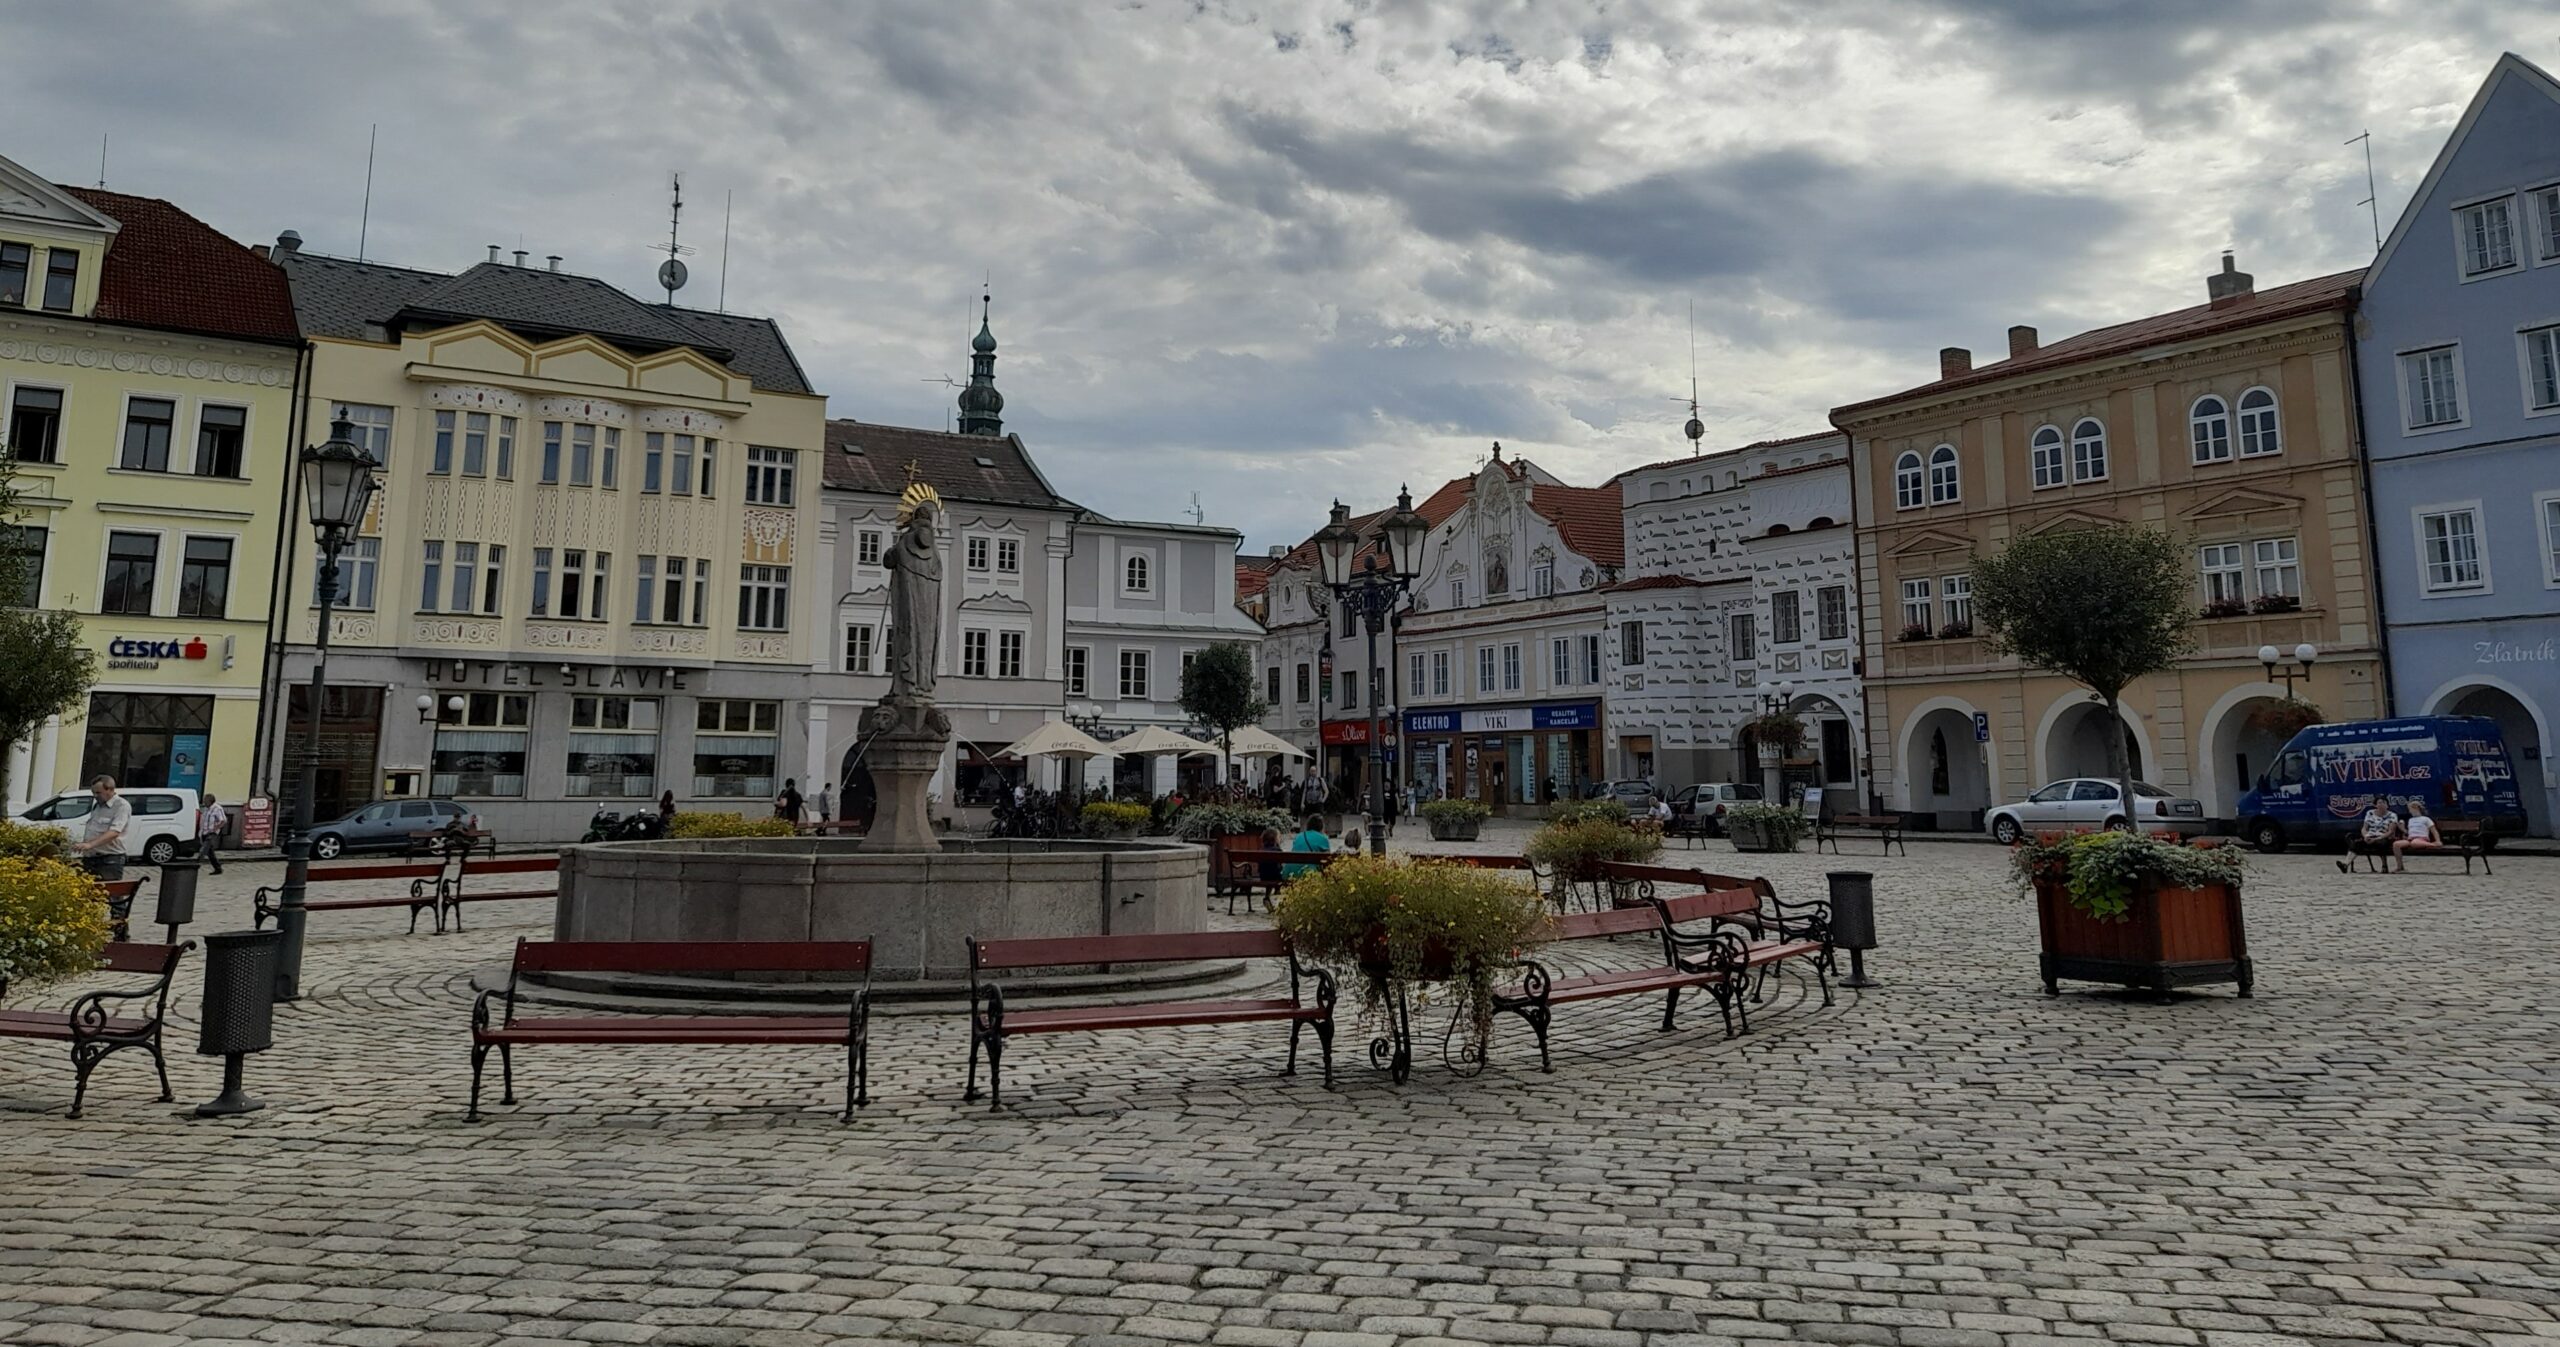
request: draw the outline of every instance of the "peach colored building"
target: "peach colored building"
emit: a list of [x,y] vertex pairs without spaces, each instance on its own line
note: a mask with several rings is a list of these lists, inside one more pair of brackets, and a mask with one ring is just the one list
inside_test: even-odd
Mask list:
[[2125,729],[2139,777],[2204,802],[2208,817],[2225,818],[2280,744],[2248,724],[2251,711],[2285,694],[2259,662],[2259,647],[2312,643],[2320,652],[2302,694],[2337,720],[2378,716],[2388,708],[2371,587],[2370,522],[2361,489],[2350,326],[2360,273],[2344,273],[2257,292],[2226,256],[2203,304],[2040,345],[2032,328],[2011,328],[2008,358],[1976,368],[1962,348],[1942,351],[1940,378],[1902,393],[1835,409],[1832,422],[1852,438],[1871,779],[1886,808],[1933,816],[1942,829],[1980,827],[1980,811],[2065,777],[2105,774],[2105,712],[2075,683],[1996,657],[1971,629],[1972,559],[2026,533],[2059,527],[2151,526],[2185,539],[2194,573],[2195,649],[2176,671],[2139,680],[2124,696]]

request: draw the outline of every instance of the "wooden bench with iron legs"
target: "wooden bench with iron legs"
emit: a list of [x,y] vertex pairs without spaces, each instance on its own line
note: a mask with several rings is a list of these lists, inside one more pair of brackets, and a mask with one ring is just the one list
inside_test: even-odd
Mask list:
[[1749,888],[1765,898],[1774,897],[1774,889],[1766,878],[1747,878],[1721,874],[1693,868],[1611,861],[1600,864],[1600,873],[1610,895],[1611,907],[1643,906],[1658,897]]
[[[991,1108],[1001,1108],[1001,1062],[1007,1039],[1013,1035],[1284,1021],[1290,1025],[1289,1055],[1283,1074],[1294,1075],[1302,1031],[1312,1028],[1318,1040],[1327,1088],[1332,1087],[1335,984],[1329,972],[1302,967],[1277,931],[1259,931],[991,940],[969,938],[971,1018],[968,1079],[964,1099],[978,1098],[977,1069],[981,1052],[986,1057]],[[1029,1009],[1010,1009],[1003,982],[982,976],[994,971],[1199,961],[1227,959],[1286,959],[1291,981],[1288,997]],[[1314,982],[1312,999],[1303,993],[1307,981]]]
[[1880,854],[1889,854],[1897,847],[1907,856],[1907,846],[1904,841],[1905,821],[1900,815],[1825,815],[1816,818],[1814,829],[1817,856],[1825,842],[1829,843],[1835,855],[1840,853],[1840,840],[1843,832],[1877,836],[1881,842]]
[[[81,1118],[89,1077],[100,1062],[122,1048],[140,1047],[152,1057],[160,1082],[160,1102],[174,1099],[166,1072],[162,1041],[169,989],[180,960],[194,942],[171,944],[116,942],[104,946],[101,971],[149,976],[151,982],[119,989],[90,992],[75,999],[66,1011],[0,1010],[0,1037],[67,1042],[75,1074],[75,1095],[68,1118]],[[129,1014],[112,1013],[108,1002],[136,1003]]]
[[[1746,977],[1745,938],[1734,932],[1722,936],[1720,953],[1701,947],[1685,957],[1670,935],[1673,922],[1756,912],[1760,896],[1747,887],[1556,917],[1550,945],[1641,934],[1658,944],[1658,956],[1641,966],[1559,978],[1544,961],[1529,957],[1512,963],[1521,973],[1517,985],[1494,990],[1494,1011],[1517,1015],[1536,1035],[1542,1071],[1553,1071],[1548,1034],[1555,1006],[1585,1001],[1659,992],[1665,996],[1661,1029],[1672,1030],[1681,992],[1702,989],[1715,998],[1729,1037],[1735,1032],[1736,1003]],[[1675,916],[1664,916],[1666,903]]]
[[432,829],[409,833],[405,854],[412,857],[442,857],[465,856],[479,851],[493,857],[497,855],[495,835],[487,830]]
[[[478,1121],[485,1058],[494,1049],[501,1059],[504,1104],[515,1105],[511,1050],[518,1045],[760,1045],[840,1047],[847,1053],[847,1080],[842,1121],[867,1102],[869,992],[872,949],[871,941],[541,942],[518,940],[506,989],[481,992],[472,1010],[472,1085],[466,1121]],[[653,1014],[522,1017],[518,1012],[518,987],[527,974],[605,972],[683,976],[773,972],[863,976],[843,1013],[812,1016]]]
[[[420,913],[435,914],[438,931],[442,931],[441,884],[446,865],[439,861],[401,861],[314,865],[307,870],[305,912],[400,908],[409,909],[409,933],[415,933]],[[316,899],[309,896],[310,886],[398,879],[410,880],[406,896]],[[281,908],[281,884],[257,887],[253,895],[253,926],[263,928]]]
[[105,901],[111,928],[111,940],[128,942],[131,911],[147,875],[130,879],[97,881],[105,894]]
[[2489,864],[2489,849],[2495,843],[2476,820],[2437,820],[2437,827],[2441,842],[2439,847],[2426,850],[2412,849],[2394,856],[2392,841],[2367,842],[2360,836],[2350,836],[2347,843],[2348,860],[2345,867],[2351,870],[2361,860],[2375,873],[2384,873],[2395,860],[2404,867],[2406,860],[2426,856],[2461,856],[2465,875],[2470,874],[2473,861],[2478,860],[2484,874],[2495,875]]
[[1276,851],[1230,847],[1224,853],[1228,868],[1221,878],[1227,889],[1228,915],[1235,915],[1235,900],[1240,897],[1245,899],[1249,914],[1254,896],[1262,897],[1266,911],[1271,910],[1273,900],[1289,881],[1288,865],[1321,869],[1348,852],[1318,852]]
[[[557,898],[558,854],[554,854],[458,859],[439,883],[438,933],[443,933],[445,913],[451,913],[453,931],[462,930],[462,904]],[[553,877],[549,887],[472,892],[467,884],[471,877],[502,874],[545,874]]]

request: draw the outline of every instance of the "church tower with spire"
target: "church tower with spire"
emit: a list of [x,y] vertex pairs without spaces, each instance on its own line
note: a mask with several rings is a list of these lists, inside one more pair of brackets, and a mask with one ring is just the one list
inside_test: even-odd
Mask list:
[[991,294],[982,294],[982,326],[972,341],[972,372],[969,382],[958,396],[959,414],[958,427],[959,433],[994,437],[1002,434],[1001,410],[1005,401],[993,382],[997,345],[990,328]]

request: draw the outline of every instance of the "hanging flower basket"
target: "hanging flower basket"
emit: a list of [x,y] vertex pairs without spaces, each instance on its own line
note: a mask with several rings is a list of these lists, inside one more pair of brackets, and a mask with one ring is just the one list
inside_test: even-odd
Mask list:
[[2249,713],[2245,722],[2251,729],[2268,735],[2282,742],[2289,741],[2303,729],[2325,722],[2325,716],[2317,705],[2299,699],[2287,698],[2260,704]]
[[1775,750],[1781,758],[1795,756],[1803,747],[1808,736],[1802,719],[1795,712],[1782,710],[1764,714],[1745,723],[1742,729],[1757,744],[1766,749]]

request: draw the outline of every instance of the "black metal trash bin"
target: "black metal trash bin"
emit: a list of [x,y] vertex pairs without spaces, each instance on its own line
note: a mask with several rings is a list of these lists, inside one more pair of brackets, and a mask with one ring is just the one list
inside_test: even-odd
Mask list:
[[216,932],[205,936],[206,957],[198,1053],[225,1057],[224,1092],[215,1100],[197,1107],[196,1116],[223,1116],[262,1109],[263,1103],[246,1096],[242,1088],[243,1055],[272,1047],[274,990],[283,937],[279,930]]
[[176,943],[179,928],[194,921],[195,902],[201,869],[200,863],[188,860],[173,860],[161,866],[157,892],[155,922],[167,928],[169,943]]
[[1830,933],[1833,947],[1850,951],[1851,973],[1842,983],[1843,987],[1862,989],[1880,985],[1865,974],[1862,953],[1877,946],[1874,912],[1872,872],[1836,871],[1826,873],[1829,886]]

